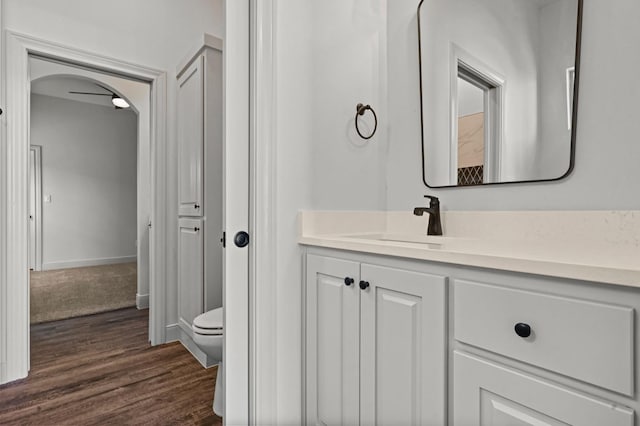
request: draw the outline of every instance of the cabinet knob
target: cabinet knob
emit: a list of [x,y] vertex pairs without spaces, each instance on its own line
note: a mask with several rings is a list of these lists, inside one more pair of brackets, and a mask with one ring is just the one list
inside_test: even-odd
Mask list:
[[344,282],[346,286],[349,286],[354,283],[354,279],[349,277],[345,277]]
[[194,232],[197,232],[201,229],[199,227],[194,227]]
[[194,207],[195,209],[199,209],[200,207],[200,205],[199,204],[195,204]]
[[370,283],[366,281],[360,281],[359,284],[360,289],[363,290],[367,289],[370,285]]
[[517,335],[523,338],[528,338],[531,334],[531,328],[528,324],[524,323],[517,323],[514,328]]

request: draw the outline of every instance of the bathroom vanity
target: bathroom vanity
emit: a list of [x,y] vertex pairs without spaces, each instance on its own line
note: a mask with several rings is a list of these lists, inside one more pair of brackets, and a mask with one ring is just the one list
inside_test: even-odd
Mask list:
[[307,424],[469,424],[634,425],[640,402],[637,391],[640,323],[636,312],[640,309],[640,212],[444,212],[443,219],[444,237],[426,237],[426,220],[403,212],[303,212],[300,216],[300,243],[304,245],[305,355],[305,413]]

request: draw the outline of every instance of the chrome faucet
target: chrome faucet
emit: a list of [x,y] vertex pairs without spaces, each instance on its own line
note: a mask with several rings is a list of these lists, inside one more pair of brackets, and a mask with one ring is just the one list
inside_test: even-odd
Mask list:
[[434,196],[425,195],[425,198],[429,198],[429,207],[418,207],[414,208],[414,215],[421,216],[425,213],[429,213],[429,218],[427,231],[427,235],[432,235],[439,236],[443,235],[440,214],[440,208],[439,199]]

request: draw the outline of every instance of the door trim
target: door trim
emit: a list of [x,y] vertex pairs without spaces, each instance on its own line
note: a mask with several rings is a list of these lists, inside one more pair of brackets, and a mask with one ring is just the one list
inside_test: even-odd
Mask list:
[[224,186],[224,210],[223,219],[227,242],[223,257],[224,284],[223,291],[224,321],[224,368],[225,386],[224,419],[226,424],[249,424],[249,418],[249,292],[249,248],[237,247],[232,241],[237,232],[249,230],[250,181],[249,174],[250,92],[250,0],[226,0],[224,5],[225,15],[225,31],[223,56],[224,94],[223,152]]
[[0,384],[27,376],[30,364],[29,325],[28,224],[28,197],[29,115],[30,100],[28,57],[34,55],[137,79],[151,84],[151,217],[153,229],[150,235],[150,285],[151,289],[150,312],[150,339],[153,346],[165,342],[166,242],[166,115],[166,73],[161,71],[49,42],[29,36],[7,31],[5,57],[11,59],[7,62],[4,88],[7,114],[3,115],[6,122],[5,148],[0,159],[0,168],[7,170],[5,191],[0,198],[7,208],[0,211],[5,232],[2,248],[2,262],[5,272],[0,278],[0,315],[3,325],[0,329],[0,363]]
[[277,343],[274,332],[277,326],[276,269],[278,234],[276,216],[276,162],[277,156],[275,139],[276,107],[275,38],[276,0],[251,0],[250,79],[250,223],[251,235],[255,235],[254,242],[250,247],[249,314],[250,351],[249,368],[249,386],[250,425],[277,424]]
[[[30,149],[34,154],[34,161],[35,165],[34,169],[35,175],[35,195],[34,216],[33,220],[35,221],[35,248],[34,271],[42,271],[43,246],[42,223],[42,183],[42,147],[38,145],[30,145]],[[29,242],[31,242],[31,238],[29,238]]]

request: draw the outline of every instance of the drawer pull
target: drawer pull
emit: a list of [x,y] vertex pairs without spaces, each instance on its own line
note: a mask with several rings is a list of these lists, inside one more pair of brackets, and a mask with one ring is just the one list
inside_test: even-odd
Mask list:
[[345,277],[344,282],[346,286],[349,286],[354,283],[354,279],[349,277]]
[[370,283],[366,281],[360,281],[359,284],[360,289],[363,290],[367,289],[370,285]]
[[514,328],[517,335],[523,338],[528,338],[531,334],[531,328],[528,324],[522,323],[517,323]]

